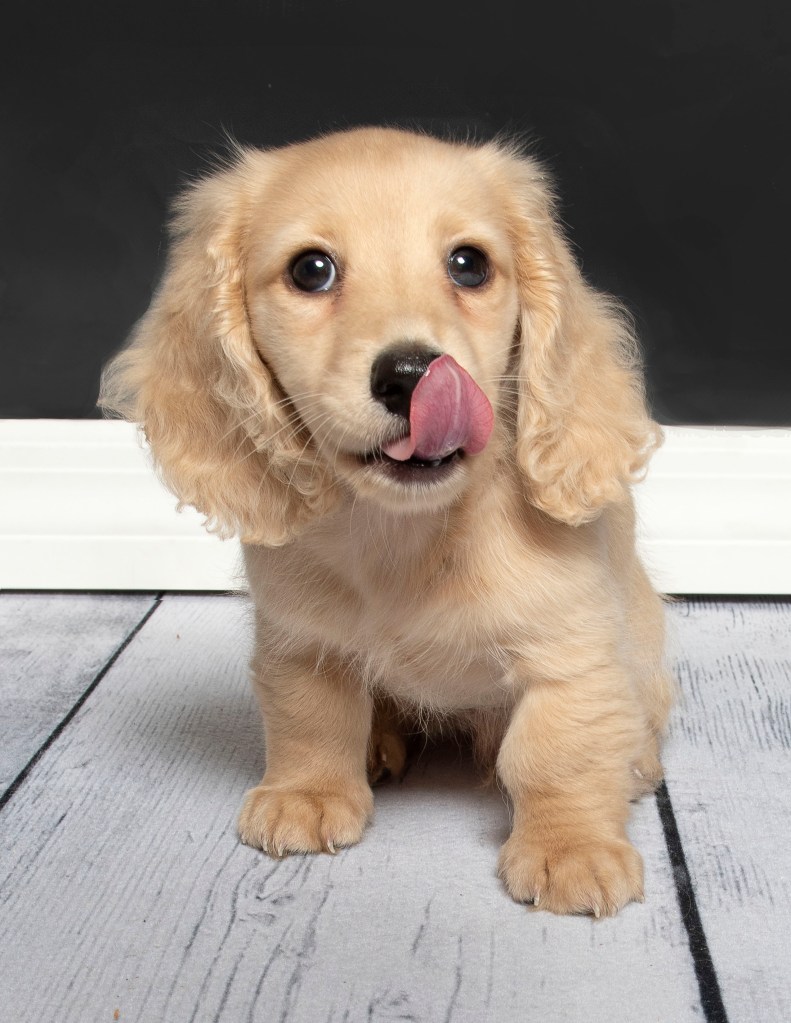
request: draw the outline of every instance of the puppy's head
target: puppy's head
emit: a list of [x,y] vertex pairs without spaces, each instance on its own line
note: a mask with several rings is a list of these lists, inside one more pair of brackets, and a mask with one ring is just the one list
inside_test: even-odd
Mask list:
[[479,459],[510,452],[520,465],[529,501],[572,524],[591,518],[604,503],[622,497],[624,485],[642,465],[655,436],[644,405],[629,335],[616,309],[585,285],[553,221],[551,199],[537,164],[497,144],[469,146],[387,129],[357,129],[278,150],[242,152],[233,167],[193,186],[179,202],[168,268],[158,294],[127,347],[105,370],[100,403],[142,423],[163,477],[182,501],[203,511],[219,531],[263,544],[284,544],[347,493],[405,512],[441,508],[462,495]]

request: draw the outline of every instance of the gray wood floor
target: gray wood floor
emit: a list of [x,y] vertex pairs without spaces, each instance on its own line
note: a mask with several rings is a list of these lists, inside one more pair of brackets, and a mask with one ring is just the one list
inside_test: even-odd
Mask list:
[[234,826],[240,798],[263,770],[260,727],[247,681],[250,632],[248,607],[239,596],[61,595],[0,593],[0,1021],[133,1021],[137,1023],[413,1021],[592,1021],[596,1023],[770,1023],[791,1021],[791,975],[786,948],[791,912],[791,601],[681,601],[670,610],[683,701],[676,711],[665,756],[667,788],[636,806],[631,831],[646,860],[646,903],[629,906],[616,920],[562,919],[512,904],[495,876],[497,850],[507,831],[507,810],[497,792],[480,787],[464,752],[448,747],[423,756],[403,782],[376,789],[376,820],[360,846],[329,856],[273,861],[237,843]]

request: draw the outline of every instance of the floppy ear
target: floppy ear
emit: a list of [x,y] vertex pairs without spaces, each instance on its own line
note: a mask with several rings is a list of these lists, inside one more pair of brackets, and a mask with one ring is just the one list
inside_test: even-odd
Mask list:
[[558,520],[577,525],[595,518],[604,505],[625,499],[629,483],[638,479],[654,449],[661,443],[661,430],[647,412],[636,343],[627,317],[616,302],[587,285],[558,227],[551,193],[544,172],[537,163],[500,149],[508,184],[509,224],[513,234],[520,301],[520,334],[517,366],[518,396],[516,454],[531,502]]
[[329,499],[328,483],[308,446],[310,441],[253,344],[245,306],[243,253],[248,197],[265,182],[269,167],[267,154],[248,153],[233,167],[189,188],[177,206],[171,249],[164,279],[150,307],[136,327],[127,346],[104,370],[99,405],[141,424],[163,480],[185,505],[192,505],[207,517],[207,527],[225,537],[237,535],[247,542],[278,546],[291,540],[311,517],[324,511]]

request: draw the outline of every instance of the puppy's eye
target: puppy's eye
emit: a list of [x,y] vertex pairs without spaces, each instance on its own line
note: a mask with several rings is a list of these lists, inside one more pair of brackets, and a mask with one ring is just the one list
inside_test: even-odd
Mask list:
[[452,252],[448,260],[448,272],[452,280],[461,287],[472,288],[482,285],[488,277],[488,262],[485,255],[479,250],[470,246],[463,246]]
[[302,290],[308,292],[319,292],[328,291],[334,284],[336,277],[336,268],[329,256],[319,251],[309,251],[297,257],[291,266],[291,277],[295,284]]

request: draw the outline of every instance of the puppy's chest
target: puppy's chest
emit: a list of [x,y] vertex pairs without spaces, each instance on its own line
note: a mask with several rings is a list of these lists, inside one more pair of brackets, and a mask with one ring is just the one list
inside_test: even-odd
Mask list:
[[373,570],[355,573],[335,571],[333,583],[311,592],[312,619],[322,641],[340,649],[355,664],[368,683],[380,686],[396,697],[412,702],[429,703],[441,709],[500,705],[509,698],[508,659],[502,647],[498,624],[485,598],[462,574],[440,569],[421,580],[383,561]]
[[506,686],[507,667],[485,643],[477,642],[469,630],[465,630],[460,619],[453,616],[433,614],[417,603],[402,615],[372,615],[367,618],[356,653],[364,675],[396,697],[416,703],[429,703],[441,709],[497,705],[503,702]]

